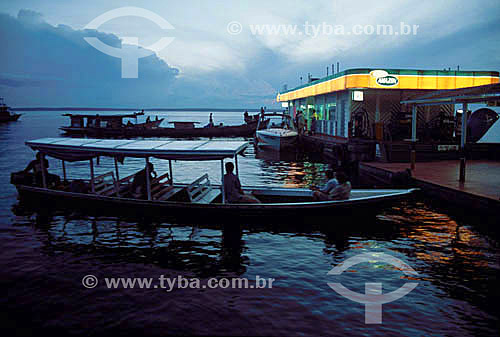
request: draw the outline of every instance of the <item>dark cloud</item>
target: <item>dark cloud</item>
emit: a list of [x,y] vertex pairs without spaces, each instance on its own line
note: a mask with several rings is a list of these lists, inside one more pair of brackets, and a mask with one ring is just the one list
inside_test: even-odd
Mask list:
[[93,106],[98,105],[131,106],[140,106],[145,104],[164,105],[168,103],[166,97],[169,89],[175,81],[179,71],[154,55],[139,60],[139,79],[121,79],[121,60],[104,54],[90,46],[83,38],[93,36],[98,37],[103,43],[119,48],[122,44],[117,36],[96,31],[75,30],[68,26],[62,25],[55,27],[43,21],[41,14],[28,10],[21,10],[17,18],[4,14],[0,14],[0,44],[4,47],[0,57],[0,89],[8,87],[10,96],[8,100],[24,106],[43,105],[76,105]]

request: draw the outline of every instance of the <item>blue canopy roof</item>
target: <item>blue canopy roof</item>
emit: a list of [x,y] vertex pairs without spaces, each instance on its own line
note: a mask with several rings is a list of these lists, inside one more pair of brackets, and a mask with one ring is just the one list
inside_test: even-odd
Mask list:
[[226,158],[232,158],[241,153],[248,147],[249,143],[245,141],[196,140],[191,141],[187,140],[124,140],[62,138],[44,138],[25,142],[28,146],[49,156],[68,161],[78,161],[87,160],[99,156],[122,157],[153,157],[170,160],[220,160]]

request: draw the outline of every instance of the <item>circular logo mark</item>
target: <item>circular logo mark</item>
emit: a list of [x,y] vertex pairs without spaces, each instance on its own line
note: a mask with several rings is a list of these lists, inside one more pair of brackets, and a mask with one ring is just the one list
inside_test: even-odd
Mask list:
[[98,278],[93,275],[88,275],[84,277],[83,276],[82,283],[85,288],[91,289],[96,287],[98,283]]
[[241,33],[243,29],[243,27],[241,23],[236,21],[231,21],[227,26],[227,30],[229,34],[233,35],[237,35]]

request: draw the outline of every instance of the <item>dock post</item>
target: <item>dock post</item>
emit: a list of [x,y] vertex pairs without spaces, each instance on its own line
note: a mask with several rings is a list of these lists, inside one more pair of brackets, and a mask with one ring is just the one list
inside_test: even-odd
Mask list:
[[151,201],[152,200],[151,195],[151,183],[150,179],[149,162],[149,157],[146,157],[146,178],[147,196],[149,201]]
[[416,127],[417,119],[417,106],[413,104],[412,109],[412,134],[411,139],[412,143],[410,153],[411,170],[413,171],[415,170],[416,156],[416,151],[417,131],[417,125]]
[[95,193],[94,176],[94,172],[93,159],[92,157],[90,160],[90,170],[91,178],[90,182],[91,188],[92,193]]
[[465,180],[466,160],[465,151],[467,127],[467,115],[468,105],[467,103],[463,103],[463,107],[461,131],[460,157],[460,163],[459,182],[464,184]]
[[46,169],[44,163],[45,159],[45,155],[42,153],[40,157],[40,161],[42,172],[42,184],[43,188],[47,188],[47,184]]
[[222,159],[221,162],[221,185],[222,199],[222,203],[224,204],[226,200],[225,199],[224,180],[224,159]]

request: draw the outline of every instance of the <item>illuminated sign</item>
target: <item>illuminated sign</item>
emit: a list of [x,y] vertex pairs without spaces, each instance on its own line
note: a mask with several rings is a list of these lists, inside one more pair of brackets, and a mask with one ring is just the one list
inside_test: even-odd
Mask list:
[[357,101],[362,102],[364,99],[363,91],[353,91],[352,95],[352,99],[353,101]]

